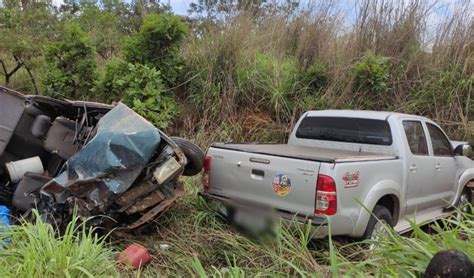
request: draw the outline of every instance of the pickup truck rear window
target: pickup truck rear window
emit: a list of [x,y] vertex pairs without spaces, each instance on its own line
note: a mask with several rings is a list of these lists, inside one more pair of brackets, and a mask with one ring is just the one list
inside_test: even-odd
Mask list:
[[296,132],[296,137],[298,138],[320,140],[356,143],[378,145],[392,145],[392,137],[389,125],[387,121],[383,120],[356,118],[340,117],[307,117],[303,119]]

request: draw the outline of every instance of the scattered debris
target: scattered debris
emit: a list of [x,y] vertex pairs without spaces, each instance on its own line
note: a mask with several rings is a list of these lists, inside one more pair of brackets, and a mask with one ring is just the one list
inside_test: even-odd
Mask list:
[[162,244],[159,245],[161,250],[167,250],[171,247],[170,246],[169,244],[164,244],[166,243]]
[[11,225],[10,224],[10,210],[7,206],[1,205],[0,206],[0,225],[7,226]]
[[130,245],[119,255],[118,260],[121,264],[137,269],[140,268],[149,262],[150,262],[151,258],[150,254],[146,248],[139,244],[135,243]]
[[[11,210],[7,206],[1,205],[0,206],[0,233],[4,235],[4,234],[7,230],[10,225],[10,216]],[[0,251],[2,250],[13,241],[10,237],[2,237],[0,241]]]

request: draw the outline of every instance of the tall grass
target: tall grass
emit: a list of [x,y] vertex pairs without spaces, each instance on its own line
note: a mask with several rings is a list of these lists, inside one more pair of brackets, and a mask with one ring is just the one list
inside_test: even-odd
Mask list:
[[116,276],[117,272],[114,251],[107,245],[103,238],[99,238],[95,233],[84,224],[79,224],[77,216],[73,218],[62,235],[58,237],[58,232],[50,225],[42,221],[37,214],[36,224],[26,223],[20,226],[1,227],[0,239],[10,238],[11,243],[5,246],[4,250],[0,251],[0,272],[3,277],[81,277],[108,276]]
[[[422,227],[413,224],[413,231],[411,235],[400,235],[392,231],[381,238],[375,251],[366,251],[358,244],[342,238],[330,238],[319,240],[311,239],[311,225],[302,226],[291,223],[277,223],[273,232],[267,236],[256,239],[246,236],[227,223],[211,207],[196,196],[197,183],[191,178],[187,183],[188,195],[181,199],[176,206],[157,220],[156,232],[142,238],[145,245],[150,248],[155,257],[151,264],[143,269],[141,275],[146,276],[213,277],[320,277],[354,276],[358,277],[419,276],[423,273],[431,258],[438,251],[454,248],[464,252],[473,259],[474,249],[474,226],[473,215],[468,216],[471,220],[459,221],[447,219]],[[171,247],[163,249],[161,244],[167,244]]]
[[[417,0],[408,2],[375,0],[357,2],[346,10],[330,1],[312,1],[310,5],[302,7],[290,15],[278,11],[255,15],[247,13],[233,13],[222,23],[204,25],[198,35],[190,37],[183,47],[182,54],[187,62],[184,79],[190,81],[180,88],[179,94],[186,108],[177,121],[176,130],[190,137],[201,137],[207,130],[220,131],[227,125],[233,126],[233,132],[228,137],[235,139],[264,141],[273,138],[280,142],[288,133],[291,126],[305,109],[340,108],[382,110],[411,113],[427,116],[440,123],[453,139],[473,140],[474,103],[472,99],[474,76],[474,37],[472,33],[474,26],[474,7],[465,0],[452,5],[451,13],[444,11],[443,4]],[[320,64],[328,81],[319,88],[303,91],[311,79],[301,78],[308,68]],[[269,137],[264,131],[260,137],[254,132],[242,132],[254,129],[255,122],[246,119],[262,117],[268,127],[264,130],[273,132]],[[378,60],[368,59],[371,55],[384,61],[383,66],[375,67]]]

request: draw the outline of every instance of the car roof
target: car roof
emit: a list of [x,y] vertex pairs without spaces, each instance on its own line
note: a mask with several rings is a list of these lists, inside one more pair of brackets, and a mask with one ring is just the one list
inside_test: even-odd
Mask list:
[[427,118],[420,116],[408,114],[386,111],[382,111],[360,110],[311,110],[306,113],[306,116],[311,117],[323,116],[328,117],[337,117],[360,118],[375,119],[382,120],[386,120],[390,117],[403,118],[413,118],[432,122]]

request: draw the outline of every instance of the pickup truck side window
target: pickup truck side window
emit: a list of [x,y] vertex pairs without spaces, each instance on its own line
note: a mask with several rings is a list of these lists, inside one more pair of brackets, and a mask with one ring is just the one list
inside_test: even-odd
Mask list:
[[432,144],[434,156],[451,156],[453,155],[453,151],[451,145],[449,141],[441,130],[433,124],[427,123],[427,125]]
[[403,121],[403,125],[404,129],[410,149],[412,154],[417,155],[428,155],[428,149],[426,141],[426,137],[421,122],[417,121]]
[[388,122],[384,120],[369,119],[361,118],[337,117],[318,117],[305,117],[301,122],[297,129],[296,134],[297,138],[342,142],[355,143],[378,145],[392,145],[392,137],[390,128]]

